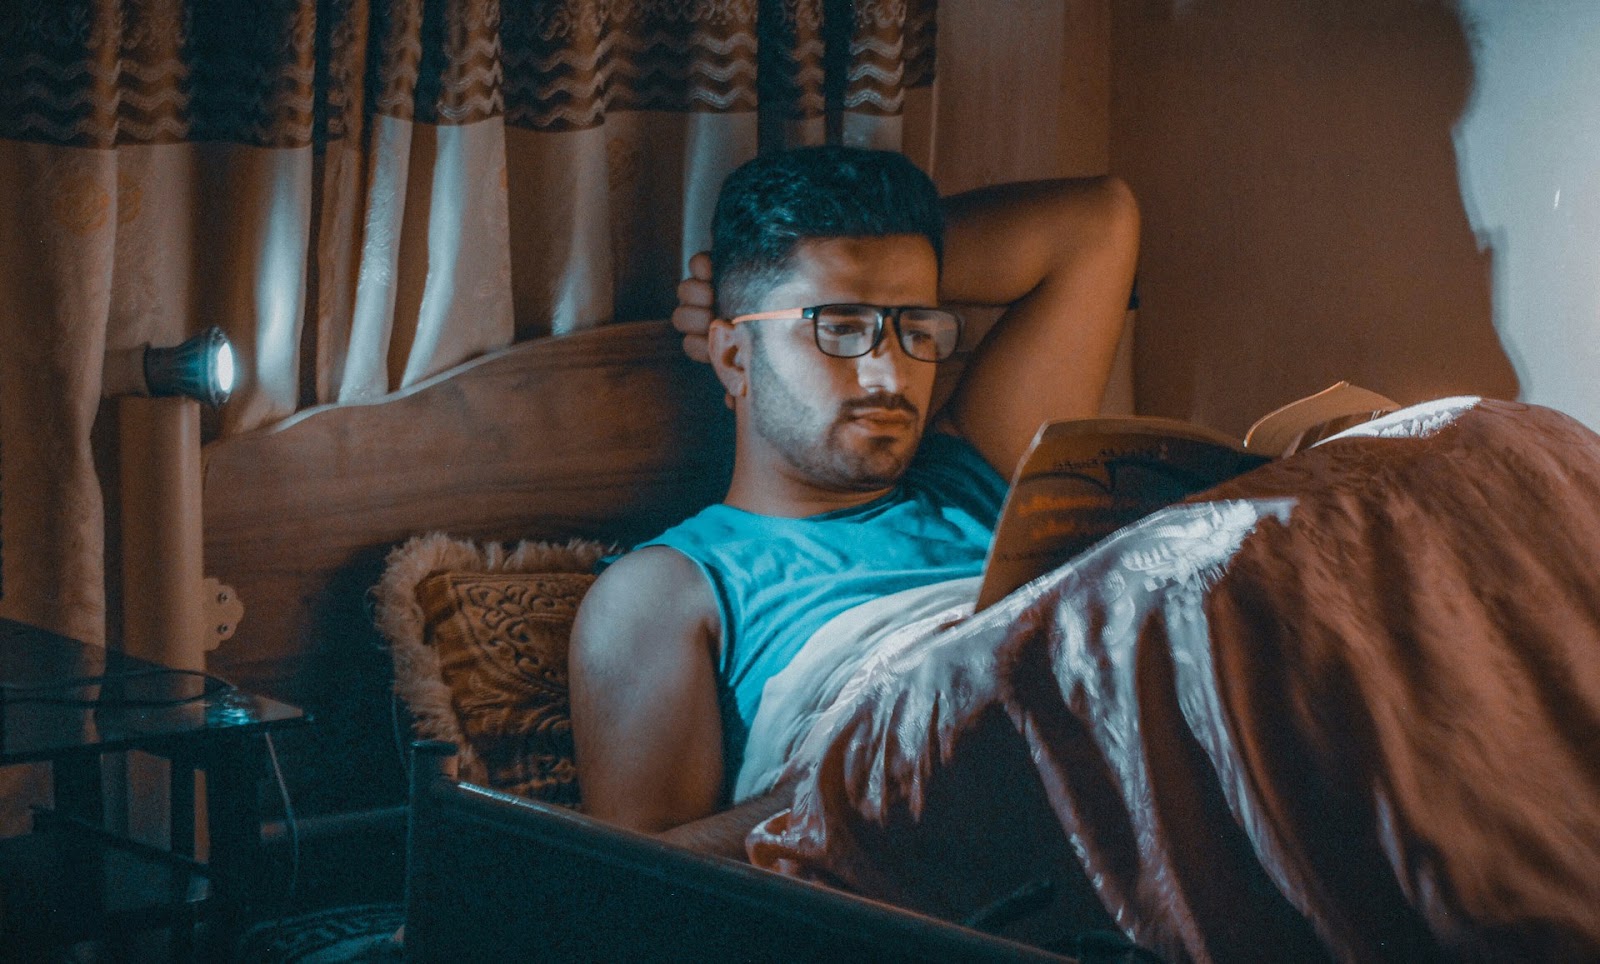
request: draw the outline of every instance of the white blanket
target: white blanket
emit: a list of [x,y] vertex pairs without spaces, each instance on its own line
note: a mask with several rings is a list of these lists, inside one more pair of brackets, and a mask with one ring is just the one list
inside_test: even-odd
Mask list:
[[771,791],[794,751],[823,711],[842,695],[851,696],[851,682],[872,675],[873,668],[920,644],[926,644],[943,630],[959,624],[972,614],[980,577],[965,577],[907,590],[863,603],[838,615],[817,630],[787,667],[768,681],[751,728],[733,797],[736,803]]

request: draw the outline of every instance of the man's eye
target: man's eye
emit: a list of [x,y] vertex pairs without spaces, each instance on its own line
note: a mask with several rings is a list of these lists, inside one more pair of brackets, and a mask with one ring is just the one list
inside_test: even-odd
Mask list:
[[824,337],[840,339],[856,336],[862,333],[862,327],[855,323],[842,321],[838,322],[819,320],[817,324],[819,330]]

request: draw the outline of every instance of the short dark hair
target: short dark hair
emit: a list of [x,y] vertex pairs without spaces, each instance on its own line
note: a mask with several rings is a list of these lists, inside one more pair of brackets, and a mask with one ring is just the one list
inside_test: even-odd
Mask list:
[[802,241],[827,238],[858,238],[910,234],[926,236],[942,266],[944,219],[938,193],[930,178],[901,153],[840,146],[818,146],[761,155],[735,169],[723,183],[713,217],[713,278],[719,316],[726,317],[748,310],[787,276],[792,256]]

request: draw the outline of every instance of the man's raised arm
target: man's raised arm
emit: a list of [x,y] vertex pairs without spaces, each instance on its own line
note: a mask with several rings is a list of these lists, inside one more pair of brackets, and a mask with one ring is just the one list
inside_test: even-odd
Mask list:
[[[946,198],[947,230],[940,293],[942,301],[1010,307],[981,340],[952,399],[941,413],[942,423],[970,441],[1002,475],[1008,476],[1042,422],[1059,418],[1092,416],[1098,412],[1122,330],[1138,251],[1139,217],[1134,197],[1121,181],[1106,177],[1007,184]],[[690,259],[690,276],[681,281],[672,322],[684,336],[684,351],[696,360],[707,360],[705,333],[712,316],[711,261],[703,252]]]
[[995,470],[1008,477],[1043,421],[1092,415],[1098,413],[1123,326],[1137,256],[1139,223],[1136,203],[1126,186],[1111,177],[1001,185],[947,198],[947,228],[941,296],[945,301],[1010,306],[981,340],[940,420],[974,445]]
[[694,564],[671,548],[647,547],[624,556],[599,578],[584,599],[575,622],[569,659],[573,730],[583,811],[600,819],[639,831],[656,832],[707,816],[721,806],[723,782],[722,736],[715,682],[715,659],[720,632],[709,586]]

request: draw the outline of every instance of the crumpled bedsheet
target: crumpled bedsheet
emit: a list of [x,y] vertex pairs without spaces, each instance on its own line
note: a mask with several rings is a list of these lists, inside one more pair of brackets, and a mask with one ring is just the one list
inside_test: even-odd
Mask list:
[[1169,960],[1600,959],[1600,438],[1560,412],[1508,402],[1453,398],[1400,411],[1149,517],[964,623],[869,667],[820,718],[790,763],[795,803],[752,831],[746,845],[753,863],[959,920],[1049,884],[1055,897],[1002,932],[1047,946],[1079,928],[1113,925]]

